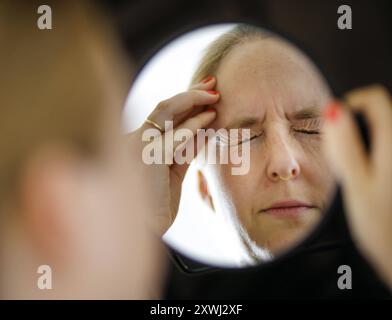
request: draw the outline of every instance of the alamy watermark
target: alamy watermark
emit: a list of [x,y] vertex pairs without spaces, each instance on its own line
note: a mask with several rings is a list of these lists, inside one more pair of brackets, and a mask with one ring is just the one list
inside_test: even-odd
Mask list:
[[244,175],[248,173],[250,168],[250,129],[229,129],[222,128],[215,131],[213,128],[205,129],[199,129],[196,134],[187,128],[173,129],[173,121],[165,121],[165,132],[162,136],[159,130],[154,128],[146,129],[143,133],[142,138],[143,142],[149,142],[143,147],[142,159],[145,164],[165,164],[170,165],[174,163],[181,164],[189,164],[195,157],[198,149],[197,160],[203,164],[228,164],[232,165],[231,170],[232,175]]
[[350,6],[348,5],[340,5],[337,10],[337,14],[341,14],[338,19],[337,21],[337,25],[340,30],[351,30],[352,28],[352,10]]
[[351,290],[352,288],[352,271],[350,266],[348,265],[340,265],[338,268],[337,273],[342,275],[340,276],[339,277],[337,283],[338,288],[341,290]]
[[37,270],[37,273],[40,274],[40,275],[37,280],[37,287],[41,290],[50,290],[53,288],[52,283],[52,270],[50,266],[48,265],[40,265]]
[[37,21],[37,26],[40,30],[44,30],[46,29],[51,30],[52,28],[52,10],[50,6],[48,5],[40,5],[37,10],[37,13],[40,14],[40,15]]

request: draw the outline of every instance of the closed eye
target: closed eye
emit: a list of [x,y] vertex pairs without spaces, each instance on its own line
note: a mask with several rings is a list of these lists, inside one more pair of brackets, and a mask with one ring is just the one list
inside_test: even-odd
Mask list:
[[315,119],[306,119],[301,121],[303,122],[295,126],[293,126],[293,130],[296,132],[306,134],[312,135],[316,135],[321,133],[321,128],[323,123],[322,119],[318,118],[313,118]]
[[294,129],[295,132],[307,134],[320,134],[320,131],[319,130],[315,130],[299,129]]
[[244,138],[240,140],[238,144],[240,144],[251,141],[263,135],[263,132],[259,132],[261,133],[254,134],[249,137],[242,137]]

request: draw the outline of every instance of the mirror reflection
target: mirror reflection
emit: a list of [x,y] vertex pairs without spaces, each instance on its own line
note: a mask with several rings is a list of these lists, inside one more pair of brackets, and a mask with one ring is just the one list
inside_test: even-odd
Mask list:
[[213,265],[226,266],[244,266],[268,261],[296,246],[308,236],[321,221],[335,188],[335,183],[322,151],[323,127],[322,109],[332,98],[330,88],[319,70],[306,54],[288,41],[273,33],[255,26],[244,24],[226,24],[202,28],[184,35],[166,46],[151,59],[140,72],[130,93],[124,113],[124,122],[127,130],[131,131],[141,125],[159,104],[169,98],[176,103],[185,103],[177,94],[194,90],[203,90],[218,97],[208,104],[195,106],[195,112],[211,107],[217,115],[208,128],[215,133],[205,146],[199,150],[188,169],[183,183],[179,209],[175,221],[163,237],[166,242],[182,253],[197,260]]

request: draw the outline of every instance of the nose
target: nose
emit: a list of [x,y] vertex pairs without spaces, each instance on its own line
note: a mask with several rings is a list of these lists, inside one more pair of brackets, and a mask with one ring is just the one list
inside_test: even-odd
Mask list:
[[277,136],[270,141],[269,160],[268,164],[266,168],[268,177],[272,182],[286,181],[291,180],[297,178],[300,174],[300,166],[296,157],[295,152],[295,146],[290,142],[288,137]]

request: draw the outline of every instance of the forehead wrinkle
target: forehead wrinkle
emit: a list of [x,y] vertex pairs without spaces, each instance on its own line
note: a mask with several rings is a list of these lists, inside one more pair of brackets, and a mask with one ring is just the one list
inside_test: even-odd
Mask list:
[[[298,120],[313,119],[321,117],[322,113],[320,108],[316,107],[306,107],[299,110],[297,110],[286,115],[286,119],[293,121]],[[265,117],[262,119],[257,117],[245,116],[233,121],[224,128],[228,130],[235,128],[251,128],[256,126],[261,125],[265,122]]]
[[[273,81],[276,88],[281,88],[289,85],[293,85],[293,79],[297,82],[302,80],[312,87],[314,91],[319,91],[325,84],[320,73],[315,67],[310,59],[293,46],[280,39],[273,39],[255,40],[244,43],[234,48],[222,61],[216,73],[222,76],[232,84],[236,84],[241,83],[242,86],[252,85],[261,81],[267,82],[271,86]],[[307,88],[307,92],[311,88]],[[218,87],[220,86],[218,80]]]

